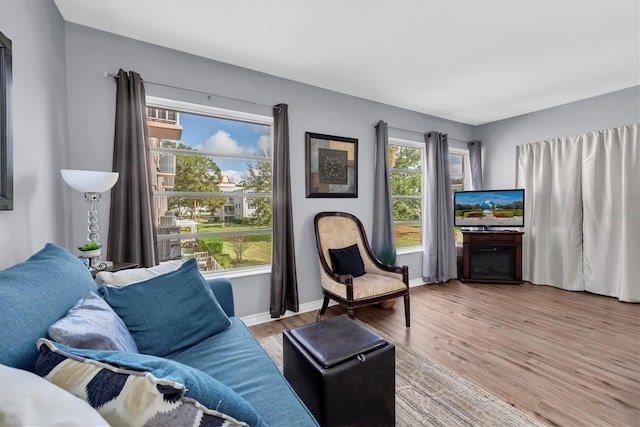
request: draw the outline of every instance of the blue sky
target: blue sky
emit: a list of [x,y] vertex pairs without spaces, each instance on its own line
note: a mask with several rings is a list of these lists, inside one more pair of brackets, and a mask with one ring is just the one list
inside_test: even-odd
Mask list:
[[[196,115],[184,113],[180,113],[180,123],[183,128],[181,142],[198,150],[203,150],[226,154],[249,155],[260,155],[262,146],[266,145],[270,146],[271,140],[269,126]],[[216,159],[216,162],[225,175],[229,176],[230,180],[237,183],[246,177],[247,165],[247,160],[238,160]]]
[[519,190],[510,191],[502,190],[500,191],[477,191],[465,193],[457,193],[455,202],[458,204],[480,204],[485,201],[489,200],[493,201],[496,205],[505,204],[509,204],[515,201],[523,201],[522,196],[523,193]]

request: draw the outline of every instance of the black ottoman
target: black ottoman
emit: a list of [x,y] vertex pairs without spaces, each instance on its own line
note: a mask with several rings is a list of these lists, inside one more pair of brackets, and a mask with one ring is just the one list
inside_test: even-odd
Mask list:
[[319,322],[284,331],[283,348],[283,374],[322,426],[395,426],[395,346],[368,329],[359,325],[347,316],[343,315]]

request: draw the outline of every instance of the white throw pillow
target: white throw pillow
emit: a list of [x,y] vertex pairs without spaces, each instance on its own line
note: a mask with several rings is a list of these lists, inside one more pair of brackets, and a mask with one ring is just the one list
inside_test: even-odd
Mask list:
[[154,267],[146,268],[140,268],[123,270],[116,272],[99,272],[96,276],[96,282],[99,284],[117,286],[125,285],[146,280],[159,275],[174,271],[181,267],[181,266],[185,260],[177,260],[164,263]]
[[110,426],[96,410],[85,401],[33,373],[0,364],[0,426],[93,426]]

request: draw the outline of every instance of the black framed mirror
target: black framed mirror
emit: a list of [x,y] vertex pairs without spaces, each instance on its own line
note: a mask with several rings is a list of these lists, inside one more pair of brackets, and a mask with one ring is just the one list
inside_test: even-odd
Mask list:
[[12,104],[11,100],[12,82],[12,42],[0,31],[0,210],[13,210],[13,173],[12,150]]

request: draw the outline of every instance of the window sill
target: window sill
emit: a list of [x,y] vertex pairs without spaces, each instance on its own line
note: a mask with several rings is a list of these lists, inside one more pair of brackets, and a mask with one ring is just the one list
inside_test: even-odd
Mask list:
[[397,255],[403,255],[407,254],[423,252],[423,248],[419,246],[415,246],[413,247],[409,247],[398,249],[396,251]]
[[203,272],[202,274],[205,278],[222,277],[229,278],[229,279],[262,275],[271,274],[271,266],[264,266],[262,267],[249,268],[238,270],[224,270],[212,272]]

